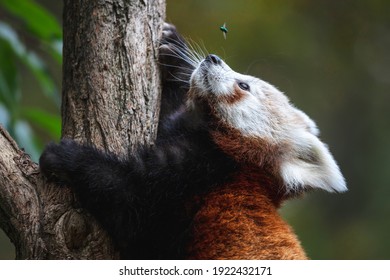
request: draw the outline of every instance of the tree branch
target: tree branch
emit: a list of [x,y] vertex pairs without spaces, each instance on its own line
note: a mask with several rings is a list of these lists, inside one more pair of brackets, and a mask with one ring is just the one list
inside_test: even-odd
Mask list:
[[[6,131],[0,126],[0,150],[2,151],[0,155],[0,225],[11,240],[19,249],[17,252],[17,256],[33,255],[37,248],[38,240],[33,240],[36,235],[39,227],[38,223],[40,214],[39,200],[35,188],[37,181],[38,168],[36,164],[32,162],[29,156],[19,149],[16,143]],[[27,248],[26,244],[34,245]]]
[[82,209],[78,209],[72,194],[68,188],[60,188],[45,183],[40,176],[37,164],[31,161],[30,156],[19,149],[14,141],[0,125],[0,148],[2,152],[0,156],[0,225],[16,247],[16,259],[72,259],[95,258],[114,258],[118,257],[107,236],[100,230],[98,225]]

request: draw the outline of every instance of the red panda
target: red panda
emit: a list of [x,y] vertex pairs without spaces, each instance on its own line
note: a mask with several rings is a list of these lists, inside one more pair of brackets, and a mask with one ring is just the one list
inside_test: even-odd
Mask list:
[[283,201],[298,195],[308,190],[317,188],[332,192],[342,192],[346,190],[345,181],[336,163],[325,145],[319,140],[317,126],[306,114],[291,105],[287,97],[273,86],[257,78],[235,72],[218,56],[211,54],[202,58],[190,50],[173,25],[165,24],[160,49],[160,58],[164,80],[161,118],[157,140],[153,147],[142,147],[125,157],[103,152],[91,146],[81,145],[70,139],[64,139],[58,144],[48,144],[40,159],[40,170],[48,179],[71,186],[82,206],[95,216],[112,238],[122,257],[126,259],[305,259],[306,255],[293,231],[278,214],[278,209]]

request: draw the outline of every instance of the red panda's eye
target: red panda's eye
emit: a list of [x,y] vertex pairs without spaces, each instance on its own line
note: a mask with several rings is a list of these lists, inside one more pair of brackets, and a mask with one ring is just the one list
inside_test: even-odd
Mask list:
[[250,88],[248,84],[243,82],[238,82],[238,86],[243,90],[246,91],[250,91]]

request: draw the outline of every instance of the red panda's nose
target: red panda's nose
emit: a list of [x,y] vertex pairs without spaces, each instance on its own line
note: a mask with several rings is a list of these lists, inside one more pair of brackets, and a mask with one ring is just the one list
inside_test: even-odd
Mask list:
[[216,65],[220,65],[222,61],[218,56],[213,54],[209,54],[205,59],[207,61],[211,63]]

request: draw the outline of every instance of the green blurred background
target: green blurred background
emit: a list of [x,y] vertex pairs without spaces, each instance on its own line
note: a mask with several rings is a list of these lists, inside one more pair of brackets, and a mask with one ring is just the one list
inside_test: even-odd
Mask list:
[[[303,0],[246,0],[242,1],[224,0],[183,0],[179,1],[167,0],[167,21],[174,23],[182,34],[224,58],[231,67],[237,71],[257,76],[275,85],[289,96],[293,103],[304,111],[316,121],[321,131],[321,139],[327,143],[345,175],[349,189],[346,194],[330,194],[322,192],[313,192],[300,199],[286,203],[281,212],[298,234],[310,258],[317,259],[390,259],[390,204],[387,200],[390,196],[390,121],[390,1],[384,0],[359,1]],[[62,1],[39,0],[0,0],[0,121],[36,160],[44,143],[50,140],[58,140],[60,129],[59,107],[61,80],[61,23]],[[0,259],[14,259],[13,248],[6,236],[0,232]],[[219,28],[225,21],[229,30],[226,41]]]

